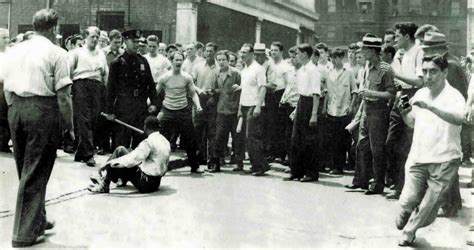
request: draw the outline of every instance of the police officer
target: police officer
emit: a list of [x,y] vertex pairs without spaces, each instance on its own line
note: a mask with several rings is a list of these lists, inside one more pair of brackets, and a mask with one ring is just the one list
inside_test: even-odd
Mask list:
[[[113,120],[116,118],[135,127],[143,127],[144,121],[149,113],[156,112],[156,108],[158,103],[158,97],[156,92],[155,85],[148,62],[144,57],[137,53],[139,40],[141,36],[141,31],[137,30],[129,30],[122,33],[126,48],[124,54],[120,55],[110,66],[107,88],[107,120]],[[134,148],[145,138],[144,135],[138,134],[127,128],[120,126],[116,126],[114,136],[115,147],[120,146],[130,147]],[[147,98],[151,100],[151,105],[147,107]]]

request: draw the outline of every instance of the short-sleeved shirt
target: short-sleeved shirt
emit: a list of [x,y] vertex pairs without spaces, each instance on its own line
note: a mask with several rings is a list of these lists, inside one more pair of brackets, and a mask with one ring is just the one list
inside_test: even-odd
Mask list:
[[296,70],[294,66],[291,66],[290,70],[286,74],[287,80],[287,84],[285,90],[283,94],[280,102],[289,104],[292,107],[296,107],[299,100],[299,96],[297,87],[296,78]]
[[68,62],[68,55],[66,51],[53,43],[45,37],[39,35],[35,35],[30,39],[16,45],[8,50],[4,59],[8,63],[4,63],[0,76],[0,81],[4,79],[4,90],[14,93],[19,96],[25,97],[38,96],[56,96],[57,91],[62,88],[71,84],[70,73]]
[[154,81],[157,82],[159,77],[161,76],[169,70],[172,66],[171,62],[165,57],[163,55],[159,54],[155,57],[151,57],[150,54],[147,54],[144,56],[150,66],[151,71]]
[[[366,67],[364,79],[363,89],[366,89],[374,91],[385,92],[390,92],[391,94],[395,94],[396,90],[393,79],[394,79],[393,74],[388,71],[389,65],[384,62],[380,61],[374,65],[369,65],[367,69]],[[369,103],[382,100],[378,100],[380,99],[367,97],[363,99]],[[383,100],[382,103],[387,104]],[[384,64],[385,67],[380,67]]]
[[217,80],[217,88],[219,91],[219,99],[217,105],[217,112],[220,114],[230,115],[233,114],[237,114],[239,105],[240,91],[234,91],[234,85],[239,85],[240,87],[241,82],[240,73],[235,69],[230,66],[227,71],[219,73]]
[[178,75],[173,74],[171,69],[158,79],[158,83],[163,89],[165,96],[163,102],[163,106],[168,109],[173,110],[178,110],[186,108],[188,105],[188,101],[187,97],[189,93],[188,91],[193,82],[191,75],[184,72]]
[[[431,163],[441,163],[456,159],[462,156],[460,135],[461,131],[461,126],[452,124],[442,119],[431,111],[412,105],[412,112],[409,114],[415,118],[413,140],[407,162],[407,166],[418,164]],[[463,114],[464,103],[464,99],[460,92],[446,82],[445,87],[438,96],[432,99],[429,89],[425,87],[417,91],[410,101],[411,104],[416,101],[424,101],[438,108],[451,113]]]
[[344,116],[349,114],[349,109],[351,105],[352,98],[352,94],[357,92],[356,80],[352,71],[343,67],[341,70],[334,69],[329,72],[327,80],[327,94],[326,98],[328,98],[327,105],[327,111],[329,115],[339,117]]
[[196,86],[201,89],[205,90],[209,90],[214,88],[215,86],[215,82],[219,73],[219,68],[217,64],[215,63],[211,66],[205,61],[196,66],[194,71],[193,71],[192,75],[195,81]]
[[274,63],[272,60],[272,63],[274,74],[273,82],[272,83],[276,85],[276,87],[275,91],[281,90],[285,89],[286,85],[285,78],[285,74],[290,71],[292,66],[287,63],[287,62],[283,60],[278,63]]
[[258,95],[261,87],[262,87],[266,84],[266,80],[265,71],[263,67],[254,60],[250,65],[244,67],[241,72],[241,88],[240,105],[245,106],[256,106],[259,101]]
[[192,61],[188,58],[185,59],[181,67],[182,71],[183,71],[189,74],[193,74],[191,73],[195,70],[196,66],[200,64],[205,62],[205,59],[199,56],[195,56],[197,57]]
[[71,68],[72,80],[85,79],[91,79],[96,80],[105,84],[106,79],[108,72],[108,68],[106,59],[105,54],[97,50],[90,52],[87,48],[83,47],[74,50],[69,53],[69,65]]
[[[405,53],[402,58],[399,69],[399,74],[403,75],[403,76],[415,79],[423,77],[422,67],[423,51],[419,46],[415,44],[407,51]],[[409,89],[413,88],[413,86],[402,81],[398,81],[403,89]],[[394,60],[399,60],[398,58],[394,58]]]
[[316,94],[317,95],[321,95],[321,74],[319,69],[310,61],[300,67],[296,72],[296,79],[298,94],[302,96],[311,97]]

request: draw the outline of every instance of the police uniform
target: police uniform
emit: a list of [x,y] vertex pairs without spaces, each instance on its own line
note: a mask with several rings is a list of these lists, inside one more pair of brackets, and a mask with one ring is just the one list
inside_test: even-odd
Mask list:
[[[132,53],[127,50],[110,64],[110,67],[107,89],[107,114],[115,114],[115,118],[138,128],[143,128],[144,121],[148,114],[147,98],[151,99],[151,105],[158,106],[158,100],[155,85],[148,62],[145,58],[137,53]],[[135,148],[146,136],[137,133],[127,128],[120,125],[116,125],[114,131],[114,148],[118,146],[122,146]],[[123,39],[137,39],[141,36],[141,32],[137,30],[130,30],[122,33]]]

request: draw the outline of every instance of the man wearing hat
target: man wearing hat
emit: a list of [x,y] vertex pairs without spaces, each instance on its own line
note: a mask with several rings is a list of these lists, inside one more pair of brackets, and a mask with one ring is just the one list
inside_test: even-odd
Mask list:
[[[137,53],[139,40],[141,36],[141,31],[137,30],[130,30],[122,33],[126,47],[125,53],[121,55],[113,62],[110,67],[107,89],[107,103],[106,107],[108,115],[107,119],[112,121],[116,118],[135,127],[141,128],[148,113],[156,112],[156,108],[158,104],[158,97],[156,92],[155,85],[148,62],[144,57]],[[122,146],[135,148],[144,138],[144,135],[138,134],[129,129],[122,126],[116,126],[114,136],[114,149],[118,146]],[[149,97],[151,104],[148,108],[147,101]]]
[[148,53],[147,48],[147,41],[145,37],[140,37],[138,43],[138,53],[143,56],[147,54]]
[[[450,85],[459,91],[466,100],[467,97],[468,81],[458,58],[449,53],[448,47],[448,43],[444,34],[437,32],[425,32],[423,50],[426,56],[442,55],[448,61],[447,75],[446,79]],[[456,174],[445,201],[441,207],[440,216],[453,217],[457,216],[457,211],[462,208],[462,204],[459,187],[459,177],[457,173]],[[469,125],[463,124],[461,132],[461,143],[463,155],[462,160],[463,162],[470,163],[471,151],[470,138],[471,138]]]
[[[386,153],[385,144],[389,122],[390,109],[388,103],[394,96],[396,90],[393,81],[393,76],[387,63],[381,61],[379,54],[382,46],[382,39],[371,34],[366,34],[363,39],[362,49],[369,64],[365,72],[364,82],[359,93],[363,101],[363,106],[360,124],[359,137],[357,145],[357,156],[359,163],[356,167],[352,185],[347,185],[346,188],[351,189],[358,189],[356,188],[368,189],[365,193],[366,195],[383,194],[386,163]],[[374,180],[369,188],[369,177],[373,171]]]

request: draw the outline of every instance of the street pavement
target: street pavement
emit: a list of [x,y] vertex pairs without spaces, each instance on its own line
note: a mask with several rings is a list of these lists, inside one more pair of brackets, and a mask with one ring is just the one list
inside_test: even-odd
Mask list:
[[[163,247],[170,248],[366,248],[396,248],[400,234],[394,223],[398,205],[396,201],[388,201],[380,195],[367,196],[360,192],[346,192],[343,186],[353,180],[351,175],[338,176],[322,175],[318,183],[283,182],[285,166],[274,164],[266,177],[258,177],[230,171],[233,166],[224,167],[222,172],[213,174],[191,175],[188,167],[172,170],[164,177],[159,191],[151,194],[140,194],[130,185],[124,188],[112,188],[110,194],[91,194],[85,189],[89,184],[89,175],[99,167],[91,168],[82,163],[74,162],[72,155],[58,151],[58,158],[47,189],[47,217],[56,220],[56,227],[48,233],[45,241],[35,246],[41,248]],[[416,247],[429,248],[467,248],[465,242],[469,235],[468,228],[472,214],[471,190],[466,187],[471,178],[471,167],[460,168],[463,207],[457,218],[439,218],[429,227],[419,230],[416,241]],[[10,248],[18,180],[12,154],[0,154],[0,249]],[[182,153],[174,154],[172,160],[178,162],[184,158]],[[105,156],[95,158],[99,165],[107,160]]]

